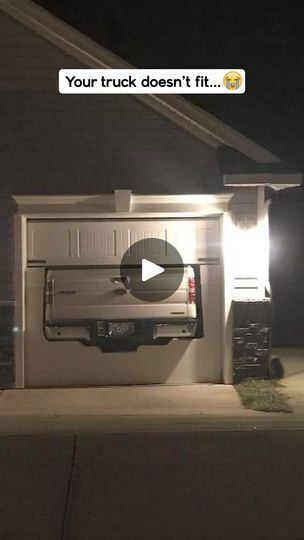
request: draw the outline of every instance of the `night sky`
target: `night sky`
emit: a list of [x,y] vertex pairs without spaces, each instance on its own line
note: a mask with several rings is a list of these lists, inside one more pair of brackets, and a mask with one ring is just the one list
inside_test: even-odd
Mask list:
[[[163,1],[155,0],[36,0],[39,4],[137,67],[142,68],[244,68],[246,72],[246,93],[242,95],[201,95],[184,96],[282,158],[284,169],[302,171],[304,167],[304,153],[303,149],[304,133],[303,95],[304,91],[304,40],[302,3],[295,0],[249,0],[202,0]],[[272,251],[271,278],[273,290],[274,320],[274,345],[304,345],[304,189],[296,188],[274,196],[271,211],[271,231]]]
[[282,157],[288,167],[304,169],[304,156],[300,142],[304,137],[303,115],[304,67],[303,53],[304,47],[301,2],[281,0],[249,1],[229,0],[186,0],[179,1],[139,0],[37,0],[39,4],[137,67],[144,68],[244,68],[247,72],[247,89],[244,95],[186,96],[191,100]]

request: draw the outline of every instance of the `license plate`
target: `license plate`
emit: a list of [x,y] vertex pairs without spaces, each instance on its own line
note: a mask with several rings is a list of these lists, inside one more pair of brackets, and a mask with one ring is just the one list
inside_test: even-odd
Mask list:
[[113,337],[117,337],[133,335],[134,333],[134,322],[109,322],[108,325],[108,335]]

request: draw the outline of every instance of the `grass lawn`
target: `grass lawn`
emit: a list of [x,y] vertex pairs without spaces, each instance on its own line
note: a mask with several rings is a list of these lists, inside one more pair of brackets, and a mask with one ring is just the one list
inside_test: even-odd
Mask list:
[[292,412],[292,409],[288,402],[288,397],[279,390],[281,385],[277,382],[272,380],[258,380],[250,379],[235,386],[235,387],[240,396],[242,404],[247,408],[260,411],[269,412],[284,412],[288,413]]

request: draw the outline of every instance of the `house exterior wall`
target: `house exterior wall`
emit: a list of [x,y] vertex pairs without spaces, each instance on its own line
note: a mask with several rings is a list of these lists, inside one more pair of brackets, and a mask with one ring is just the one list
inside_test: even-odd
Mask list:
[[63,68],[82,68],[82,64],[5,14],[0,11],[0,104],[1,112],[0,155],[1,167],[0,194],[0,318],[8,322],[2,339],[5,343],[3,361],[8,365],[5,376],[0,375],[6,386],[15,384],[12,368],[13,358],[11,351],[12,333],[7,329],[12,329],[12,307],[6,303],[15,301],[13,279],[13,214],[15,209],[9,197],[14,193],[29,194],[58,194],[109,193],[116,189],[130,189],[138,193],[207,193],[220,191],[222,184],[218,166],[216,150],[199,140],[131,96],[63,96],[58,93],[58,69]]
[[45,90],[57,90],[57,73],[63,64],[68,68],[73,68],[82,67],[79,62],[70,57],[60,50],[4,13],[0,10],[0,91],[10,90],[23,90],[28,89],[32,91]]
[[215,149],[202,142],[131,96],[126,95],[116,96],[67,96],[58,94],[58,72],[60,68],[84,67],[81,63],[66,55],[55,46],[0,12],[0,44],[1,64],[0,75],[1,139],[1,193],[85,193],[112,192],[114,188],[123,188],[144,193],[193,193],[219,191],[222,185]]
[[[0,12],[0,106],[1,110],[0,157],[1,164],[0,183],[0,317],[2,323],[0,365],[0,387],[15,385],[14,362],[12,350],[13,334],[12,304],[15,300],[13,277],[14,254],[13,241],[13,218],[16,208],[11,198],[11,194],[80,194],[111,193],[115,189],[129,190],[146,195],[161,194],[181,194],[220,193],[223,188],[216,149],[206,144],[143,103],[130,96],[67,96],[58,94],[58,69],[63,68],[80,68],[84,66],[39,36]],[[224,215],[225,234],[245,221],[253,228],[260,218],[258,188],[237,190],[232,200],[229,215]],[[231,340],[230,309],[233,293],[233,271],[225,264],[225,351],[224,382],[231,382]],[[22,295],[17,300],[23,302]]]
[[14,357],[14,334],[13,330],[14,326],[14,270],[14,219],[12,213],[13,206],[7,199],[3,199],[0,205],[0,388],[9,388],[13,385],[15,380]]

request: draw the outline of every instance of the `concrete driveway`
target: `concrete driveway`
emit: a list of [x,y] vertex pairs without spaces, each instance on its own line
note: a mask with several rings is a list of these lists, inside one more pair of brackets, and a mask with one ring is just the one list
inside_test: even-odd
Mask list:
[[91,388],[66,388],[11,390],[3,391],[0,398],[0,416],[13,415],[17,413],[25,416],[29,414],[72,415],[168,415],[172,416],[188,414],[194,415],[217,414],[230,415],[236,413],[247,413],[242,408],[237,394],[232,385],[212,384],[195,384],[182,386],[162,385],[101,387]]
[[198,430],[270,429],[295,428],[302,425],[303,419],[298,416],[275,413],[265,413],[248,410],[242,407],[239,397],[232,385],[196,384],[184,386],[166,386],[162,385],[148,386],[57,389],[4,390],[0,396],[0,434],[14,435],[27,434],[67,433],[72,434],[121,431]]
[[243,408],[238,395],[232,385],[196,384],[184,386],[166,386],[162,385],[90,388],[6,390],[0,394],[0,434],[63,433],[79,433],[89,431],[129,429],[133,430],[176,429],[191,429],[191,426],[206,426],[221,429],[222,425],[255,418],[257,414]]

